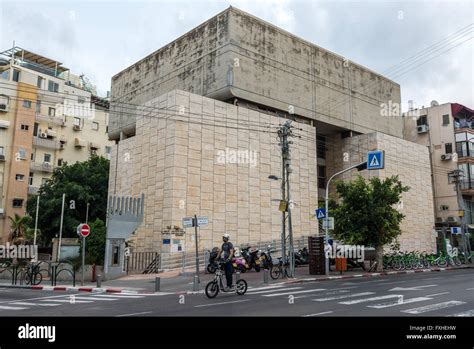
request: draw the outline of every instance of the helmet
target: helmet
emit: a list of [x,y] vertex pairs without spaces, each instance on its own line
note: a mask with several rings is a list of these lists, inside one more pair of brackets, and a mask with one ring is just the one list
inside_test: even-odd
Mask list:
[[230,239],[230,235],[226,233],[225,234],[224,233],[222,237],[224,238],[222,239],[229,240]]

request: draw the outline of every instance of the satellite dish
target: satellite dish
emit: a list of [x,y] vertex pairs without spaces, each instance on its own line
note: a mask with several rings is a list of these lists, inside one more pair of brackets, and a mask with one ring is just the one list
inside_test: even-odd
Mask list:
[[430,105],[432,106],[430,107],[434,107],[439,105],[439,104],[436,100],[432,100],[434,101],[431,101]]

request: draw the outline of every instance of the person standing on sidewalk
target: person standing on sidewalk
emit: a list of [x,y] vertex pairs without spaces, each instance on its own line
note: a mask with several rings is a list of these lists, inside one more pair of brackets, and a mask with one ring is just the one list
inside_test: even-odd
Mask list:
[[230,291],[233,287],[233,272],[232,259],[234,255],[234,249],[233,245],[230,241],[230,235],[226,233],[222,237],[223,239],[223,243],[220,251],[218,257],[219,260],[223,253],[223,258],[225,262],[225,272],[227,284],[225,291]]

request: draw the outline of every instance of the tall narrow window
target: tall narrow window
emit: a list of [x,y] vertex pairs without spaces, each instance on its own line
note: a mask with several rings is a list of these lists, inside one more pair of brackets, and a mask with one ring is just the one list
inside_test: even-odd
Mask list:
[[448,154],[452,153],[453,152],[453,148],[452,143],[446,143],[445,146],[445,153]]
[[318,165],[318,188],[323,189],[327,188],[326,187],[326,166],[324,166]]
[[13,81],[18,82],[19,82],[20,78],[20,71],[16,69],[13,70],[13,75],[12,77]]
[[55,115],[55,113],[56,109],[52,107],[49,107],[48,111],[48,115],[54,117]]
[[449,125],[450,121],[449,118],[449,114],[446,114],[442,116],[443,120],[443,126]]

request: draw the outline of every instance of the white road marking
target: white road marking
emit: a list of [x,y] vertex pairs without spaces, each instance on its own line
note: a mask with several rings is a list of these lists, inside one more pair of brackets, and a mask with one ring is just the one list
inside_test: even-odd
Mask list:
[[193,307],[199,308],[197,307],[207,307],[212,306],[225,305],[234,303],[238,303],[250,301],[250,299],[246,299],[246,300],[233,301],[227,302],[216,303],[208,304],[197,305]]
[[422,288],[435,287],[439,285],[423,285],[421,286],[408,287],[404,288],[402,287],[398,287],[388,290],[391,291],[422,291]]
[[459,301],[447,301],[449,302],[444,302],[425,306],[406,310],[400,311],[402,312],[412,314],[419,314],[438,310],[451,307],[460,305],[465,304],[465,302]]
[[117,298],[107,298],[101,297],[103,298],[98,297],[80,296],[75,296],[75,300],[94,300],[113,301],[117,300]]
[[79,303],[93,303],[93,301],[79,300],[76,297],[74,300],[67,298],[69,299],[42,299],[39,301],[51,302],[68,303],[72,304]]
[[292,292],[277,293],[273,294],[268,294],[262,296],[264,297],[273,297],[286,295],[290,295],[304,293],[321,291],[325,291],[327,289],[310,289],[312,290],[307,290]]
[[468,290],[474,290],[474,288],[467,288],[469,289],[465,289]]
[[[349,292],[348,290],[337,290],[339,291],[327,292],[322,293],[325,295],[337,294]],[[294,297],[294,299],[305,298],[315,296],[321,295],[323,294],[318,294],[314,293],[316,294],[310,294]]]
[[303,317],[310,317],[322,315],[327,314],[333,313],[333,311],[328,311],[324,312],[318,313],[313,314],[303,315]]
[[148,311],[146,312],[133,313],[127,314],[118,315],[115,317],[123,317],[132,316],[139,315],[148,314],[152,312],[150,311]]
[[400,302],[400,299],[396,301],[393,302],[383,303],[372,305],[368,305],[367,307],[371,308],[380,309],[390,307],[407,304],[411,303],[424,301],[428,300],[432,300],[432,298],[422,297],[414,297],[416,298],[412,298],[401,300]]
[[0,306],[0,310],[19,310],[30,309],[25,307],[20,307],[4,306]]
[[401,295],[386,295],[384,296],[372,297],[354,300],[348,301],[339,302],[339,304],[342,304],[349,305],[367,302],[375,301],[385,299],[394,298],[403,299],[403,296]]
[[428,295],[425,295],[425,297],[433,297],[446,294],[448,294],[451,292],[443,292],[441,293],[432,294]]
[[398,284],[408,282],[406,281],[400,280],[402,281],[398,281],[388,282],[384,283],[384,285],[394,284]]
[[280,291],[284,291],[293,290],[302,289],[302,287],[292,287],[294,288],[290,288],[274,289],[262,291],[253,292],[247,291],[247,294],[251,295],[258,294],[268,293]]
[[10,304],[15,305],[33,306],[59,306],[60,304],[45,303],[41,303],[23,302],[15,302]]
[[248,288],[248,292],[253,291],[257,291],[262,290],[273,289],[282,288],[285,286],[281,285],[277,285],[279,286],[273,286],[257,287],[256,288],[250,287]]
[[474,317],[474,309],[471,309],[473,310],[469,310],[464,312],[456,313],[449,316],[458,317]]
[[311,301],[321,301],[319,302],[325,301],[336,300],[340,299],[356,297],[369,295],[374,294],[376,293],[374,292],[361,292],[363,293],[359,293],[344,295],[336,296],[324,298],[314,299]]
[[102,294],[95,294],[94,297],[109,298],[118,298],[127,299],[132,298],[130,299],[138,298],[142,298],[145,296],[131,295],[122,295],[116,294],[118,295]]

